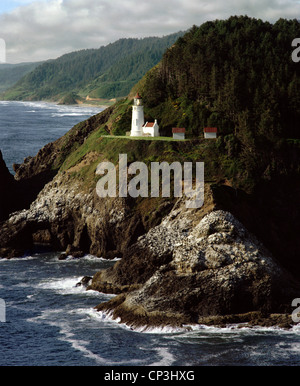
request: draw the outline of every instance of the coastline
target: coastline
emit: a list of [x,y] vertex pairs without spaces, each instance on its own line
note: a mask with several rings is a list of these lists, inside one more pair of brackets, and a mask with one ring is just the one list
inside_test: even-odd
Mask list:
[[[259,314],[263,324],[273,323],[287,327],[292,298],[297,298],[298,288],[286,273],[278,266],[270,252],[227,210],[219,195],[224,187],[219,187],[220,191],[211,183],[206,184],[205,205],[197,210],[186,210],[184,199],[159,201],[142,200],[137,208],[130,199],[119,199],[101,200],[95,194],[91,182],[95,183],[93,171],[102,158],[106,159],[105,150],[110,154],[117,144],[120,152],[126,149],[127,141],[122,139],[108,141],[102,136],[98,137],[99,145],[94,140],[95,129],[107,122],[107,116],[112,110],[103,112],[76,126],[62,138],[44,147],[37,156],[29,159],[16,170],[17,180],[21,181],[35,178],[49,169],[48,180],[28,209],[13,213],[3,225],[0,235],[2,257],[23,255],[23,251],[32,247],[32,243],[50,242],[54,249],[61,250],[78,258],[87,253],[107,258],[123,257],[112,268],[94,275],[91,289],[119,292],[119,297],[97,307],[98,311],[113,311],[115,318],[121,317],[121,321],[135,327],[173,324],[179,326],[195,322],[220,325],[238,320],[250,323],[257,323]],[[88,134],[92,145],[98,147],[85,155],[80,154],[68,164],[60,156],[63,148],[67,160],[66,148],[72,154],[73,143],[88,147]],[[150,141],[130,141],[137,151],[144,149],[144,157],[153,156],[154,146],[146,146]],[[180,145],[184,150],[185,143],[160,142],[167,150],[172,145],[180,154]],[[233,188],[225,187],[233,198],[236,194]],[[158,146],[157,151],[163,152],[158,140],[152,142]],[[260,312],[248,320],[250,312]],[[53,178],[53,170],[55,164],[57,169]]]
[[0,99],[0,102],[13,102],[28,103],[32,102],[33,103],[46,103],[55,105],[60,106],[66,106],[73,107],[71,106],[78,107],[99,107],[104,109],[113,105],[115,103],[108,100],[106,101],[104,100],[98,103],[87,103],[83,102],[74,104],[66,104],[62,103],[61,104],[59,100],[10,100]]
[[291,315],[287,314],[276,314],[264,315],[258,312],[253,312],[242,314],[219,316],[214,316],[203,318],[196,324],[149,324],[145,325],[141,324],[132,324],[125,322],[119,317],[113,317],[113,311],[98,311],[95,307],[96,311],[96,316],[102,320],[107,320],[120,326],[136,332],[149,334],[156,333],[160,334],[177,333],[198,331],[205,330],[213,330],[220,329],[220,332],[225,331],[251,330],[282,331],[290,332],[300,330],[300,324],[292,321]]

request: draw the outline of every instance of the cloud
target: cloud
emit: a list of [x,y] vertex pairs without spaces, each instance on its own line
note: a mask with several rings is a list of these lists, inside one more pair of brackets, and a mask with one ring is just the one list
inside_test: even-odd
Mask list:
[[193,25],[199,25],[208,20],[225,19],[232,15],[246,15],[271,21],[275,21],[281,17],[291,19],[300,14],[300,3],[296,0],[229,0],[225,2],[221,0],[138,0],[46,0],[34,1],[24,0],[24,4],[7,13],[0,15],[0,22],[1,28],[0,37],[6,40],[8,62],[34,61],[55,58],[65,53],[86,48],[96,48],[124,37],[135,37],[160,36],[183,30],[187,30]]

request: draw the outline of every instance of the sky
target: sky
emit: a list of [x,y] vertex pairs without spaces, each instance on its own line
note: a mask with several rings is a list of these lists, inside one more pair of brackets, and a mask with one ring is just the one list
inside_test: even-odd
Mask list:
[[151,36],[162,36],[181,31],[187,30],[194,25],[199,26],[206,21],[220,19],[226,19],[233,15],[246,15],[267,21],[274,22],[280,18],[294,19],[300,16],[300,0],[33,0],[0,0],[0,38],[6,43],[6,62],[11,63],[32,62],[56,58],[66,53],[82,49],[95,48],[112,43],[121,38],[139,38]]

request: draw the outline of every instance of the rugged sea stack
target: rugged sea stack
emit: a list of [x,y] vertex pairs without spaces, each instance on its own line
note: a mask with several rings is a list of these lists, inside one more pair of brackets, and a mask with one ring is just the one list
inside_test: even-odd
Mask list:
[[[299,94],[300,67],[291,62],[287,44],[300,29],[299,22],[281,20],[273,25],[255,19],[233,17],[226,21],[218,21],[193,28],[166,52],[161,63],[148,72],[127,97],[90,119],[77,125],[63,137],[41,149],[35,157],[27,157],[22,165],[14,165],[15,178],[10,175],[4,163],[0,160],[0,184],[8,189],[1,191],[1,212],[0,239],[0,256],[5,259],[32,253],[45,245],[61,253],[61,258],[71,255],[78,258],[88,254],[109,259],[120,258],[113,267],[97,273],[87,285],[87,289],[117,295],[109,301],[95,306],[97,310],[133,327],[156,326],[182,326],[196,324],[246,323],[250,325],[275,325],[288,328],[294,325],[291,315],[293,299],[300,297],[299,229],[300,211],[299,207],[300,185]],[[120,154],[127,154],[128,165],[140,160],[150,167],[151,162],[205,162],[204,205],[197,209],[186,209],[185,197],[100,198],[95,191],[100,176],[95,174],[99,162],[109,161],[117,165]],[[187,141],[117,138],[129,131],[133,98],[137,91],[144,97],[146,121],[159,120],[162,134],[171,137],[172,127],[186,127]],[[203,127],[218,126],[218,139],[206,141],[203,137]],[[277,45],[276,50],[268,51],[268,39]]]
[[179,200],[168,215],[163,218],[162,222],[140,238],[126,253],[123,259],[112,268],[95,275],[89,288],[105,292],[121,293],[109,302],[98,306],[97,310],[106,312],[116,319],[133,327],[154,326],[181,326],[185,324],[223,324],[230,322],[246,322],[264,324],[276,323],[286,327],[292,324],[288,315],[269,315],[290,312],[290,299],[299,294],[299,283],[277,263],[270,253],[230,212],[217,210],[210,187],[207,187],[205,207],[200,210],[186,210],[184,200]]

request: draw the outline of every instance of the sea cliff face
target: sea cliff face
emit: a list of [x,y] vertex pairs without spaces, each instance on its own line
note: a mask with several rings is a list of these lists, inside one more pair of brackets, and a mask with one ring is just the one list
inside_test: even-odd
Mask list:
[[59,173],[51,182],[47,184],[29,208],[12,214],[8,220],[2,224],[0,235],[0,256],[5,257],[21,256],[27,251],[33,250],[35,246],[47,244],[55,250],[65,252],[76,257],[89,253],[100,257],[113,258],[122,254],[123,249],[140,235],[144,229],[139,220],[130,210],[126,201],[118,198],[101,201],[94,190],[87,192],[82,192],[80,184],[72,179],[68,173]]
[[60,172],[44,188],[29,208],[13,213],[8,220],[2,223],[0,234],[0,256],[5,257],[20,256],[38,245],[47,244],[58,251],[63,251],[61,259],[69,255],[80,257],[87,253],[108,258],[121,258],[113,267],[97,273],[89,284],[88,289],[117,295],[113,299],[95,307],[99,312],[103,312],[135,328],[145,326],[180,326],[197,323],[220,324],[227,322],[270,323],[287,327],[293,324],[290,314],[292,300],[298,296],[300,289],[299,283],[276,260],[263,244],[257,240],[233,214],[221,209],[211,185],[205,184],[204,206],[197,209],[187,209],[184,197],[170,202],[166,211],[166,201],[152,209],[152,215],[157,221],[157,226],[150,226],[133,204],[133,200],[128,198],[116,198],[102,199],[97,196],[95,189],[83,190],[81,182],[73,178],[71,172]]

